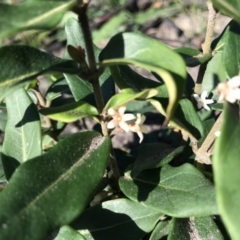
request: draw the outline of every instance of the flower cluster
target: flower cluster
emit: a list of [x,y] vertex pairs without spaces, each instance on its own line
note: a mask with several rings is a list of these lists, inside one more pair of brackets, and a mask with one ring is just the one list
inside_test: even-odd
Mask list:
[[147,127],[142,125],[145,120],[145,116],[142,115],[138,113],[136,116],[133,114],[124,114],[126,109],[126,106],[121,106],[116,110],[112,108],[108,109],[108,115],[112,117],[112,120],[109,121],[106,128],[111,129],[117,128],[117,131],[121,131],[130,132],[128,131],[136,132],[138,135],[140,139],[140,143],[142,142],[143,138],[143,133],[146,133],[147,131]]
[[217,89],[216,87],[217,92],[219,95],[219,101],[226,100],[231,103],[235,103],[238,100],[240,100],[240,76],[235,76],[227,82],[218,84]]

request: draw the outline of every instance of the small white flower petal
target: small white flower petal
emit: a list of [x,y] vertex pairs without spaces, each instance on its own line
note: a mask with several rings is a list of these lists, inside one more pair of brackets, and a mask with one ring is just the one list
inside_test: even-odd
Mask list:
[[205,89],[201,94],[201,99],[204,100],[205,100],[208,94],[208,93]]
[[119,124],[120,128],[126,132],[129,132],[130,128],[129,130],[129,125],[124,121],[123,121],[119,122]]
[[136,119],[135,115],[133,114],[124,114],[122,118],[123,120],[127,122],[127,121],[131,121]]
[[217,131],[213,134],[217,137],[219,137],[221,133],[221,131]]
[[203,107],[207,110],[210,111],[211,110],[210,107],[205,104],[204,105]]
[[227,83],[230,88],[239,88],[240,86],[240,76],[236,76],[232,78],[227,82]]
[[143,125],[140,127],[141,132],[143,133],[147,133],[148,131],[147,127]]
[[107,123],[107,127],[108,129],[112,129],[116,127],[115,122],[116,121],[112,120]]
[[117,114],[115,113],[117,113],[115,109],[112,108],[108,109],[107,113],[108,111],[108,115],[113,116]]
[[193,96],[198,103],[201,99],[197,94],[193,94]]
[[119,106],[118,112],[120,116],[124,116],[123,115],[126,109],[126,106],[121,106],[120,108]]
[[143,136],[142,132],[137,132],[138,135],[140,139],[139,142],[140,144],[143,140]]
[[205,102],[205,104],[210,104],[214,103],[214,100],[210,99],[206,99]]

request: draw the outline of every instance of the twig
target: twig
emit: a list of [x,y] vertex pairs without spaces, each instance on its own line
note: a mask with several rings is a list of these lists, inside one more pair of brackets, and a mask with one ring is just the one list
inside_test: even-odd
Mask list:
[[[208,1],[207,4],[209,12],[208,19],[207,29],[206,32],[205,41],[202,45],[203,53],[203,55],[210,53],[211,53],[211,44],[213,36],[215,23],[217,12],[210,1]],[[203,64],[200,67],[196,83],[195,87],[194,92],[199,95],[201,91],[203,78],[204,75],[206,70],[207,62]]]
[[[93,46],[92,37],[87,14],[88,1],[85,2],[79,9],[78,16],[79,22],[80,22],[83,33],[86,49],[88,59],[89,69],[89,75],[88,79],[89,81],[92,85],[96,103],[97,105],[98,111],[100,115],[100,121],[103,135],[107,136],[109,135],[106,123],[106,117],[103,111],[105,105],[104,102],[101,89],[99,82],[99,76],[102,72],[101,69],[97,69],[96,65],[96,61]],[[111,169],[115,178],[117,182],[120,176],[115,156],[113,149],[112,150],[109,159]]]

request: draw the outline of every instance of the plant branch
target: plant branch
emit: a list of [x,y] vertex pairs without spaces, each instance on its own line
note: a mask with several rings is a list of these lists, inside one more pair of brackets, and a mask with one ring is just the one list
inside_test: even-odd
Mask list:
[[[89,67],[89,76],[88,80],[92,85],[95,99],[99,113],[101,115],[105,105],[104,102],[101,89],[99,82],[99,74],[96,74],[98,70],[96,66],[96,61],[93,47],[91,31],[89,26],[89,22],[87,14],[87,10],[88,4],[85,4],[79,8],[78,18],[82,28],[85,44]],[[103,135],[106,136],[108,135],[108,130],[106,126],[104,116],[100,115],[102,119],[100,119]]]
[[[207,4],[209,12],[208,19],[206,34],[204,43],[202,45],[203,55],[210,53],[211,53],[211,44],[213,36],[215,23],[217,12],[214,8],[212,4],[212,2],[208,1]],[[200,66],[200,67],[196,83],[195,87],[194,92],[199,95],[201,91],[203,78],[204,75],[206,70],[207,63],[205,63]]]
[[[92,84],[94,95],[100,117],[100,122],[102,130],[103,135],[105,136],[109,136],[109,135],[106,122],[106,115],[103,111],[105,106],[99,81],[99,77],[102,73],[101,69],[97,69],[95,55],[94,53],[92,37],[87,14],[88,0],[86,4],[85,2],[82,6],[80,6],[78,13],[78,19],[80,23],[82,30],[84,38],[86,49],[89,67],[88,77],[88,81]],[[112,148],[109,159],[110,166],[114,176],[115,180],[118,182],[120,175],[117,164],[113,148]]]

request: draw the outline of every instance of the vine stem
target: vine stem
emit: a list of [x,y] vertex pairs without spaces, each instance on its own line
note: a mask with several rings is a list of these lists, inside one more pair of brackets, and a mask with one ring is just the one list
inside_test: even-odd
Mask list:
[[[90,1],[86,1],[80,6],[78,14],[78,19],[82,30],[85,43],[89,67],[89,71],[88,75],[89,75],[88,81],[92,84],[94,95],[100,117],[100,121],[102,132],[104,136],[109,136],[109,135],[106,123],[106,117],[104,113],[103,115],[104,106],[105,106],[99,81],[100,72],[102,72],[97,69],[96,65],[96,61],[93,46],[92,36],[89,24],[89,22],[87,14],[88,2]],[[112,147],[109,160],[111,169],[113,173],[114,177],[117,181],[120,177],[120,173],[117,164],[113,148]]]
[[[217,12],[213,5],[211,1],[207,1],[207,5],[209,13],[208,16],[208,20],[206,34],[204,43],[202,45],[203,55],[210,53],[211,53],[211,44],[213,36],[215,23]],[[194,92],[199,95],[201,91],[203,78],[204,74],[206,70],[207,63],[205,63],[201,65],[199,70],[195,87]]]

